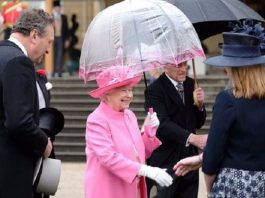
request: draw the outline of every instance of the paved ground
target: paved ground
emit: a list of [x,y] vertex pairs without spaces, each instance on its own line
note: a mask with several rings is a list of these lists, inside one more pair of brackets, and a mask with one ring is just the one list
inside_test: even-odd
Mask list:
[[[63,164],[62,162],[62,169],[60,182],[58,190],[55,196],[50,197],[52,198],[82,198],[84,197],[83,188],[83,179],[85,164],[83,163],[68,163],[64,162]],[[206,197],[206,193],[204,181],[201,174],[200,175],[200,185],[199,194],[198,198],[204,198]]]

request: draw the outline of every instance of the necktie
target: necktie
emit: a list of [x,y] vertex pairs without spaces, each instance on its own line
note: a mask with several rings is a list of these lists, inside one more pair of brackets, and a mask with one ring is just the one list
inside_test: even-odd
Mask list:
[[184,90],[183,83],[178,83],[176,86],[178,90],[178,92],[184,104]]

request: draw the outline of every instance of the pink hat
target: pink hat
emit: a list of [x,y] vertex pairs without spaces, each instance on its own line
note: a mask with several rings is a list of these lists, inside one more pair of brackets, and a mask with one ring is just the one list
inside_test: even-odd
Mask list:
[[135,76],[130,72],[129,68],[125,67],[120,67],[116,66],[118,67],[113,67],[105,70],[100,73],[97,77],[96,79],[98,87],[98,88],[89,92],[89,95],[95,98],[99,98],[101,95],[107,91],[111,90],[111,89],[127,85],[134,86],[140,82],[141,78],[141,76]]

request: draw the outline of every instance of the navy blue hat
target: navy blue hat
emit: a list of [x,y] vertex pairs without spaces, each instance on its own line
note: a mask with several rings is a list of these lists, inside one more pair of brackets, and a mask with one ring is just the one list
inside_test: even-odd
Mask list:
[[222,46],[222,55],[217,56],[209,58],[205,61],[203,62],[206,64],[219,67],[237,67],[250,66],[260,64],[265,64],[265,57],[261,55],[260,46],[260,40],[255,36],[250,35],[242,33],[238,33],[225,32],[223,35],[224,42]]

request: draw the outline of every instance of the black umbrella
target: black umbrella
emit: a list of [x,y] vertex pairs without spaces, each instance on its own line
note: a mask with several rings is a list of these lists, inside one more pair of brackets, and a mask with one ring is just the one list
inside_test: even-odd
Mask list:
[[231,28],[228,27],[229,22],[234,22],[249,18],[258,21],[264,22],[264,19],[256,12],[245,4],[238,0],[165,0],[170,3],[171,3],[181,10],[190,20],[193,24],[201,40],[205,39],[216,34],[227,31],[231,31]]
[[[252,19],[256,21],[264,22],[265,20],[256,12],[245,4],[238,0],[164,0],[174,5],[182,11],[189,19],[192,23],[195,28],[200,40],[203,40],[211,36],[218,34],[222,32],[231,31],[231,27],[229,26],[230,22],[236,22],[240,23],[240,20],[248,19]],[[195,87],[197,86],[196,73],[194,62],[194,59],[192,63],[193,69],[193,75],[195,82]]]

